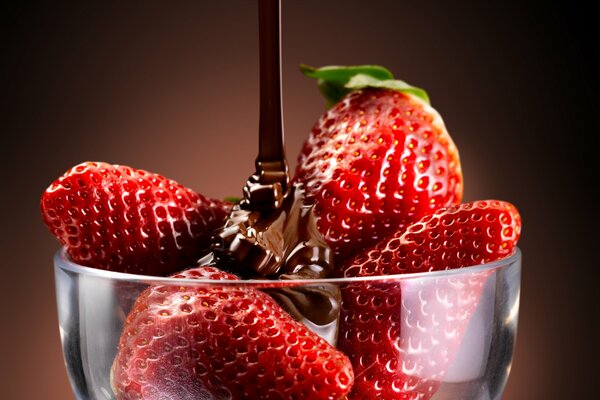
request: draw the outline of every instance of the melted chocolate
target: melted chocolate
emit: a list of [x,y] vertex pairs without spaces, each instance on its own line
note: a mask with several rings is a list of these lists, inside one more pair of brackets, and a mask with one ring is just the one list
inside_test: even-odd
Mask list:
[[[306,204],[303,188],[299,185],[291,187],[287,162],[285,156],[281,93],[281,41],[280,0],[259,0],[260,72],[259,154],[256,160],[256,171],[247,181],[243,191],[244,199],[233,208],[223,228],[216,233],[213,239],[212,254],[200,260],[201,265],[213,264],[247,279],[267,278],[285,280],[326,278],[333,270],[333,254],[318,230],[312,204]],[[309,286],[264,289],[296,319],[301,322],[334,345],[337,337],[340,303],[340,291],[336,285],[313,285]]]
[[325,339],[332,345],[336,345],[338,332],[341,294],[339,288],[334,285],[328,284],[326,285],[320,285],[286,288],[281,288],[265,290],[269,294],[291,315],[297,320],[301,322],[314,332]]
[[245,208],[256,210],[267,210],[279,208],[288,192],[289,182],[289,173],[284,148],[283,114],[282,109],[281,80],[281,7],[280,0],[259,0],[259,36],[260,58],[260,105],[259,128],[259,152],[256,162],[256,173],[249,178],[244,190],[244,196]]
[[[333,265],[333,254],[318,230],[312,205],[306,204],[304,200],[304,191],[301,186],[297,185],[292,188],[279,209],[263,212],[244,209],[242,203],[234,206],[224,227],[214,235],[212,250],[214,260],[219,266],[247,279],[264,278],[287,280],[324,278],[330,275]],[[340,289],[335,285],[312,285],[310,286],[274,288],[265,290],[296,319],[334,345],[337,339],[340,305]]]
[[227,265],[229,270],[245,278],[262,277],[276,279],[314,279],[328,277],[333,267],[333,254],[318,230],[312,205],[304,203],[304,190],[298,185],[292,188],[289,195],[285,197],[281,207],[268,212],[253,211],[244,208],[244,202],[234,206],[224,227],[213,236],[212,250],[218,260]]

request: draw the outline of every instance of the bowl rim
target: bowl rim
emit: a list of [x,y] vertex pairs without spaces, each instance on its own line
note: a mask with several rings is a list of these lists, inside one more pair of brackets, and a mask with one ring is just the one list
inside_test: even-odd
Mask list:
[[521,260],[521,250],[516,246],[511,255],[492,262],[455,269],[426,272],[358,277],[286,280],[257,279],[249,280],[214,280],[183,278],[164,277],[134,274],[111,271],[88,267],[75,263],[69,259],[65,247],[55,252],[54,261],[55,268],[86,276],[113,280],[155,285],[214,285],[218,283],[221,286],[295,286],[333,284],[341,284],[363,282],[403,281],[417,279],[435,279],[482,273],[511,265]]

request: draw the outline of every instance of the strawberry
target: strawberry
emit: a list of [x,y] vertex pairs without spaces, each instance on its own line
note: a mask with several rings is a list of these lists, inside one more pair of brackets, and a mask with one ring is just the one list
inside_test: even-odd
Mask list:
[[341,266],[336,274],[347,277],[402,274],[452,269],[490,262],[507,256],[512,253],[520,235],[521,219],[514,205],[501,201],[489,200],[463,204],[439,210],[410,225],[404,230],[400,230],[368,251]]
[[315,201],[315,212],[319,218],[318,227],[339,260],[346,258],[357,251],[377,242],[402,227],[440,208],[460,203],[462,196],[462,175],[457,149],[449,135],[440,116],[428,103],[428,96],[421,90],[394,79],[389,71],[381,67],[366,66],[362,67],[325,67],[318,70],[303,66],[303,72],[308,76],[318,78],[320,87],[334,106],[317,121],[302,149],[295,174],[295,181],[304,183],[309,197]]
[[[291,317],[268,295],[258,290],[229,285],[218,286],[214,284],[191,287],[173,285],[151,287],[140,296],[126,322],[112,370],[114,392],[119,400],[141,399],[339,399],[346,395],[353,382],[352,368],[347,357]],[[178,274],[173,278],[237,281],[236,277],[210,266],[192,269]]]
[[[458,348],[467,325],[476,308],[484,285],[490,271],[457,276],[407,278],[387,282],[351,284],[342,290],[342,306],[338,347],[350,356],[355,372],[355,385],[348,399],[381,399],[428,400],[436,391]],[[367,251],[350,260],[338,271],[339,275],[347,277],[401,274],[452,269],[494,261],[512,254],[520,234],[521,221],[518,213],[512,205],[498,201],[479,201],[436,211],[389,237]]]
[[229,208],[229,204],[209,199],[173,181],[156,174],[134,168],[98,162],[85,162],[72,168],[50,185],[42,196],[41,205],[43,219],[50,230],[67,250],[69,256],[74,262],[91,267],[115,271],[151,275],[167,275],[192,264],[208,249],[212,232],[223,224]]

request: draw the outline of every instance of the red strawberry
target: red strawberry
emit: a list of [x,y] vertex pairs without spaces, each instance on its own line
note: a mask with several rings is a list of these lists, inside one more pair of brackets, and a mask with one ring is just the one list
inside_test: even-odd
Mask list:
[[[367,67],[326,67],[319,70],[305,69],[307,75],[320,78],[321,89],[329,95],[333,86],[343,93],[335,92],[332,101],[340,99],[339,95],[354,89],[318,120],[302,150],[294,180],[304,183],[309,197],[314,198],[319,229],[338,258],[342,259],[382,239],[402,227],[440,208],[460,203],[462,196],[462,177],[458,152],[447,131],[439,114],[429,105],[423,92],[398,81],[390,80],[392,74],[383,68]],[[384,79],[389,74],[388,80],[377,80],[368,74]]]
[[[353,381],[352,369],[348,358],[287,314],[271,297],[261,291],[233,286],[214,286],[181,287],[173,285],[152,287],[140,296],[126,322],[112,372],[114,390],[119,400],[138,399],[341,399],[349,390]],[[174,278],[237,281],[235,276],[211,267],[200,267],[183,272]]]
[[[342,289],[342,312],[338,348],[350,355],[355,373],[355,384],[349,399],[381,399],[427,400],[435,393],[459,346],[465,329],[479,301],[480,295],[489,272],[447,277],[425,276],[412,279],[392,280],[388,283],[356,284]],[[342,266],[339,274],[347,277],[413,273],[451,269],[494,261],[512,254],[520,234],[521,221],[517,210],[508,203],[496,201],[479,201],[438,211],[409,226],[405,231],[400,231]]]
[[50,186],[41,197],[42,218],[50,230],[67,249],[68,254],[74,262],[91,267],[122,272],[153,275],[168,275],[193,263],[209,248],[211,233],[223,224],[229,208],[227,204],[204,197],[167,178],[142,170],[99,162],[86,162],[72,168]]
[[507,202],[492,200],[474,202],[439,210],[408,226],[406,230],[400,230],[368,251],[341,266],[337,274],[346,277],[384,275],[424,272],[452,269],[490,262],[511,255],[520,235],[521,219],[515,207]]

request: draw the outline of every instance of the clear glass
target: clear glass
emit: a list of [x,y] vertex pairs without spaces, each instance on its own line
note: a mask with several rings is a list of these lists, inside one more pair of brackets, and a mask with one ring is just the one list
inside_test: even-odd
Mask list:
[[[416,380],[435,380],[437,384],[433,395],[402,397],[401,387],[397,399],[470,400],[493,400],[500,399],[510,371],[516,334],[519,305],[521,254],[518,248],[513,255],[497,262],[449,271],[378,277],[297,281],[208,281],[152,277],[117,273],[88,268],[70,262],[63,251],[58,251],[54,259],[60,331],[66,367],[76,398],[82,400],[116,399],[111,386],[111,367],[116,354],[125,319],[139,294],[151,286],[181,286],[190,287],[233,286],[247,290],[272,290],[280,286],[302,289],[329,287],[339,288],[344,293],[355,291],[362,294],[361,302],[385,302],[396,305],[395,312],[404,325],[398,331],[398,360]],[[464,288],[475,283],[480,283],[472,309],[468,311],[464,322],[458,326],[452,318],[445,318],[448,308],[465,296]],[[413,348],[434,338],[436,344],[425,357]],[[439,359],[435,349],[445,349],[447,364],[431,362]],[[336,341],[331,336],[331,329],[320,333],[329,342]],[[421,318],[418,316],[437,314],[438,318]]]

